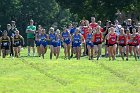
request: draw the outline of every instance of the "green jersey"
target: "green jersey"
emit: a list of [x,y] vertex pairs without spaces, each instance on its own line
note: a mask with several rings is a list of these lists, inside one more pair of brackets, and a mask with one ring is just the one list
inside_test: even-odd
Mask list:
[[[26,30],[30,30],[35,32],[36,30],[36,26],[32,25],[30,26],[28,26]],[[27,38],[33,39],[35,35],[32,33],[27,33]]]

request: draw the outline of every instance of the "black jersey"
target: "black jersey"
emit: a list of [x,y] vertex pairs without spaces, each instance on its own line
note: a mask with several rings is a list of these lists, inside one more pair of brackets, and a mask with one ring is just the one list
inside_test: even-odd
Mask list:
[[8,35],[6,38],[2,37],[1,44],[1,48],[4,49],[9,49],[10,44]]
[[17,47],[21,45],[21,38],[18,34],[18,36],[14,36],[14,47]]

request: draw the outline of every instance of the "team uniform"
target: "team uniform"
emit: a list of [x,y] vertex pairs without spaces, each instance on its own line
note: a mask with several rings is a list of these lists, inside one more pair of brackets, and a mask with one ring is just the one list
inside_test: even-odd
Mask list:
[[87,26],[83,26],[81,29],[81,33],[83,36],[85,40],[88,33],[88,27]]
[[16,36],[15,34],[14,39],[14,43],[13,47],[18,47],[22,45],[21,42],[22,42],[21,39],[20,35]]
[[139,35],[137,34],[134,36],[132,36],[132,46],[137,47],[139,44]]
[[86,38],[86,42],[87,46],[93,47],[94,45],[91,39],[92,39],[93,35],[92,33],[90,34],[91,33],[87,34]]
[[93,40],[94,45],[97,45],[102,44],[102,37],[103,39],[102,34],[101,32],[99,33],[95,33],[93,39],[94,37],[94,42]]
[[47,35],[45,34],[41,34],[40,37],[40,45],[43,45],[45,48],[47,45]]
[[109,34],[108,46],[114,46],[115,45],[117,40],[117,36],[115,32],[114,34]]
[[127,41],[128,39],[127,44],[128,46],[132,46],[132,43],[131,34],[127,34]]
[[70,45],[71,41],[69,36],[69,32],[67,31],[65,32],[64,33],[63,31],[62,36],[64,40],[63,42],[68,45],[69,43]]
[[140,47],[140,33],[138,37],[139,49]]
[[60,35],[58,36],[57,37],[57,41],[56,39],[57,45],[59,48],[61,45],[61,39]]
[[41,34],[38,33],[36,37],[35,43],[37,48],[38,47],[39,47],[41,43],[40,41],[41,39]]
[[74,34],[73,37],[73,46],[76,47],[80,47],[82,42],[81,41],[81,35],[79,33],[78,35]]
[[94,29],[99,25],[96,23],[90,23],[89,26],[93,29]]
[[53,34],[49,34],[50,41],[50,45],[54,46],[52,47],[57,47],[58,45],[58,43],[56,41],[56,34],[55,33]]
[[9,50],[10,45],[9,38],[8,36],[5,38],[2,37],[1,45],[1,49]]
[[119,43],[118,41],[119,46],[124,47],[125,47],[127,43],[127,39],[126,35],[119,35],[118,39]]

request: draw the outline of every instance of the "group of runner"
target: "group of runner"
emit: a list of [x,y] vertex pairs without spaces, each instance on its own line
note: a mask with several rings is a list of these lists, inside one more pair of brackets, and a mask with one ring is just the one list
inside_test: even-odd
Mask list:
[[[102,54],[102,45],[106,44],[105,45],[105,56],[109,56],[109,60],[114,60],[116,59],[116,55],[118,54],[122,57],[123,61],[125,56],[126,56],[126,60],[128,61],[129,56],[133,56],[134,54],[135,60],[138,60],[140,56],[140,26],[135,27],[137,26],[132,25],[132,20],[130,19],[127,20],[127,24],[126,22],[125,25],[120,25],[118,21],[116,20],[113,25],[112,21],[107,21],[105,26],[104,27],[101,25],[101,21],[96,22],[95,17],[91,17],[91,23],[89,23],[89,21],[84,19],[80,21],[79,25],[75,23],[70,23],[67,27],[63,27],[63,30],[61,31],[52,27],[51,26],[48,32],[40,25],[39,25],[36,30],[36,26],[32,25],[34,24],[33,20],[30,20],[30,24],[27,28],[26,30],[27,36],[28,56],[30,56],[30,49],[32,46],[33,50],[33,57],[35,54],[34,42],[35,42],[37,49],[38,56],[40,57],[42,56],[44,60],[44,56],[46,52],[47,54],[47,48],[49,45],[50,51],[50,59],[54,58],[53,57],[53,55],[57,59],[59,58],[61,46],[63,45],[64,49],[64,53],[65,59],[72,59],[74,54],[78,61],[82,55],[82,49],[83,51],[83,56],[87,55],[89,60],[91,60],[96,57],[98,61]],[[3,36],[0,38],[1,48],[3,56],[4,58],[7,53],[8,53],[7,50],[11,48],[10,47],[12,44],[14,48],[14,56],[18,57],[20,53],[20,47],[23,43],[24,45],[24,40],[22,36],[18,34],[20,33],[19,32],[16,28],[14,35],[10,36],[10,38],[7,34],[7,30],[3,32]]]
[[9,52],[11,57],[12,57],[16,56],[14,57],[19,57],[20,53],[21,45],[24,45],[24,38],[20,35],[18,30],[17,29],[15,25],[15,21],[11,21],[11,24],[7,24],[7,30],[1,31],[0,34],[1,32],[0,37],[0,57],[2,52],[2,57],[5,58],[7,54],[8,56]]

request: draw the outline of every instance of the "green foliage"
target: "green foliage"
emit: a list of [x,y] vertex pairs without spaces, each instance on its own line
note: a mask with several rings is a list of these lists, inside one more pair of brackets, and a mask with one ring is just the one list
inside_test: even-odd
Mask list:
[[73,0],[55,0],[64,8],[70,8],[71,12],[78,14],[79,18],[87,17],[85,18],[89,19],[92,16],[94,16],[96,17],[100,20],[108,19],[112,20],[110,19],[115,19],[115,14],[118,9],[122,11],[122,10],[126,12],[129,11],[140,9],[139,7],[138,9],[140,1],[138,0],[118,0],[120,1],[116,0],[75,0],[77,1]]
[[16,22],[17,27],[20,31],[22,35],[26,35],[25,30],[27,26],[30,19],[33,19],[35,21],[35,25],[41,25],[48,29],[51,25],[55,23],[60,24],[67,24],[65,23],[69,22],[71,14],[69,10],[70,9],[62,9],[59,5],[55,0],[7,0],[1,0],[0,3],[0,23],[4,29],[6,29],[6,25],[8,22],[9,24],[11,20],[15,20]]
[[90,19],[91,16],[93,16],[97,17],[98,20],[104,20],[109,19],[111,20],[116,18],[115,14],[118,9],[127,13],[132,13],[132,12],[137,15],[140,15],[140,1],[138,0],[119,0],[121,1],[115,0],[0,0],[0,25],[2,25],[2,28],[5,29],[8,22],[9,24],[11,20],[15,20],[18,28],[20,31],[22,35],[26,35],[25,31],[26,27],[27,26],[30,19],[31,19],[35,20],[36,24],[35,22],[36,26],[38,24],[44,25],[43,26],[48,29],[50,26],[54,26],[60,28],[65,25],[69,24],[72,21],[78,21],[82,19],[84,16],[86,19]]

